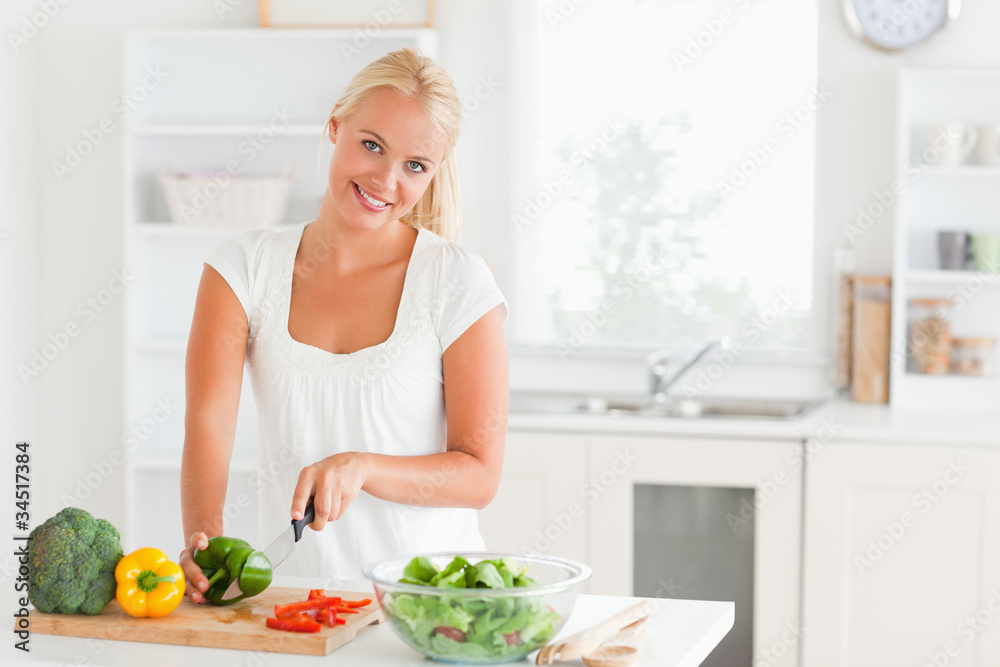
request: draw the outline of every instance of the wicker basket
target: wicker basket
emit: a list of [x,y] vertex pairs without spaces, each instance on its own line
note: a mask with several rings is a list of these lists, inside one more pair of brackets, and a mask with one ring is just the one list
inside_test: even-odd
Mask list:
[[278,176],[234,176],[223,170],[209,170],[189,173],[175,172],[166,164],[162,165],[159,178],[174,224],[196,227],[251,228],[276,225],[283,219],[293,181],[294,165],[290,162]]

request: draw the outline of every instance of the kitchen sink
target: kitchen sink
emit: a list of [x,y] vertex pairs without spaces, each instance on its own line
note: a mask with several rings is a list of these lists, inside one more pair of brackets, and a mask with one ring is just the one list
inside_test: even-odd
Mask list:
[[510,413],[556,414],[579,414],[676,418],[794,419],[801,417],[822,403],[823,400],[721,398],[672,399],[665,404],[657,404],[649,396],[605,396],[584,394],[539,392],[512,392],[510,398]]

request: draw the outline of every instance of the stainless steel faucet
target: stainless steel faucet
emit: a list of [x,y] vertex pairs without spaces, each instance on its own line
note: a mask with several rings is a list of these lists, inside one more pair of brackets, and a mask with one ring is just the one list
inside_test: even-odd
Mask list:
[[717,348],[727,352],[733,347],[730,337],[723,337],[708,341],[699,346],[678,363],[676,370],[668,374],[669,366],[667,362],[673,358],[674,354],[666,350],[660,350],[653,353],[646,359],[650,381],[650,393],[655,403],[664,405],[667,401],[669,389],[675,384],[710,351]]

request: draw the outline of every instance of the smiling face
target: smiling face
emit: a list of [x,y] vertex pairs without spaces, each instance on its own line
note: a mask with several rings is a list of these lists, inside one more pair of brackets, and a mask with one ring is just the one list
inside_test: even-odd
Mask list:
[[330,195],[343,220],[351,227],[372,230],[399,219],[411,210],[426,190],[436,169],[440,166],[447,149],[446,139],[415,100],[391,89],[382,89],[340,124],[330,123],[330,139],[336,146],[330,165],[328,184]]

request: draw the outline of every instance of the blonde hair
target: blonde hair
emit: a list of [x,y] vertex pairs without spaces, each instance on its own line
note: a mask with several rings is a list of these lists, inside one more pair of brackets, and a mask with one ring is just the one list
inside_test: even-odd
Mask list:
[[340,124],[381,90],[392,89],[416,100],[427,114],[437,130],[436,136],[428,138],[428,142],[444,139],[447,146],[444,159],[435,172],[426,190],[410,212],[400,220],[413,227],[427,229],[450,241],[457,239],[462,220],[455,152],[462,115],[462,106],[452,79],[441,65],[409,46],[389,53],[365,66],[351,80],[331,110],[324,128],[325,135],[334,119]]

